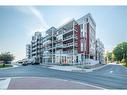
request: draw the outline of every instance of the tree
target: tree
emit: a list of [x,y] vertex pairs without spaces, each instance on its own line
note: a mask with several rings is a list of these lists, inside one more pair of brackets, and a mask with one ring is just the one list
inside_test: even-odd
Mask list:
[[4,52],[6,53],[1,53],[0,56],[0,61],[3,61],[3,66],[5,66],[5,64],[6,64],[10,61],[14,60],[14,56],[11,54],[9,53],[11,52]]
[[112,59],[112,52],[108,52],[107,51],[106,56],[108,59],[107,61],[109,62],[110,61],[111,63]]
[[121,61],[126,63],[127,65],[127,42],[123,42],[119,44],[114,48],[113,53],[115,57],[116,60],[121,62]]
[[116,61],[116,59],[114,53],[112,53],[112,62]]

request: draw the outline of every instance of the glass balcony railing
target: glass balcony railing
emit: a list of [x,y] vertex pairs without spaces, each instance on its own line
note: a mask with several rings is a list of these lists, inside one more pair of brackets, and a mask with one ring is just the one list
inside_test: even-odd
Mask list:
[[[72,27],[68,29],[63,31],[63,35],[73,31],[73,28]],[[75,28],[74,31],[77,31]]]
[[79,44],[77,43],[66,43],[68,44],[63,44],[64,47],[74,46],[72,45],[76,46]]
[[[73,35],[69,35],[71,36],[64,37],[63,40],[65,41],[73,38]],[[74,36],[74,38],[77,38],[77,36]]]
[[71,29],[65,30],[64,29],[63,34],[66,34],[73,31],[73,28],[69,28]]
[[74,53],[73,50],[69,51],[63,51],[63,54],[74,54],[72,53],[76,54],[77,52],[77,50],[74,50]]

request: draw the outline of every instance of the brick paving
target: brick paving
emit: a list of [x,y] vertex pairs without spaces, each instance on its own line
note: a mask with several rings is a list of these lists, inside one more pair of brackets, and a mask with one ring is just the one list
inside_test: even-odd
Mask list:
[[41,77],[37,78],[37,77],[32,78],[28,77],[29,78],[12,78],[8,87],[8,89],[16,89],[14,90],[18,89],[22,89],[26,90],[31,89],[36,89],[34,90],[39,89],[99,89],[101,88],[97,88],[97,87],[85,84],[82,84],[77,82],[65,80],[52,78],[39,78]]

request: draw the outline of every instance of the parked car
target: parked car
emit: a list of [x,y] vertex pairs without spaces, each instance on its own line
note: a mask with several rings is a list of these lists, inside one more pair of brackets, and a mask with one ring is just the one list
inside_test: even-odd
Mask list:
[[31,65],[33,63],[31,62],[27,62],[28,65]]
[[22,64],[23,64],[23,61],[18,61],[15,63]]
[[41,63],[37,62],[33,62],[35,63],[32,63],[32,65],[39,65]]
[[27,63],[22,63],[23,66],[27,66],[29,64]]

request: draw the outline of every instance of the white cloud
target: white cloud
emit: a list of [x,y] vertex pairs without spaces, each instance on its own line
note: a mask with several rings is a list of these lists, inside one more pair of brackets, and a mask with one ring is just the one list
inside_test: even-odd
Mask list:
[[[35,7],[30,6],[28,7],[15,7],[17,10],[27,15],[30,15],[36,18],[39,22],[39,24],[34,26],[35,27],[29,27],[31,26],[24,27],[26,28],[28,32],[26,34],[27,36],[31,36],[35,33],[34,32],[38,31],[42,32],[48,29],[49,27],[45,20],[44,19],[43,14]],[[44,34],[44,33],[43,32],[43,34]]]
[[31,40],[31,36],[35,34],[34,33],[38,31],[38,32],[42,32],[42,36],[46,35],[45,34],[46,29],[41,26],[43,25],[37,25],[35,26],[30,28],[30,26],[25,26],[26,31],[27,30],[26,34],[29,40],[30,38]]
[[44,19],[43,14],[41,14],[39,10],[38,10],[34,7],[28,7],[29,11],[30,10],[33,15],[34,16],[39,20],[40,20],[43,27],[44,28],[48,28],[48,26],[45,20]]
[[58,27],[70,21],[71,20],[73,19],[71,17],[67,17],[65,18],[60,22]]

